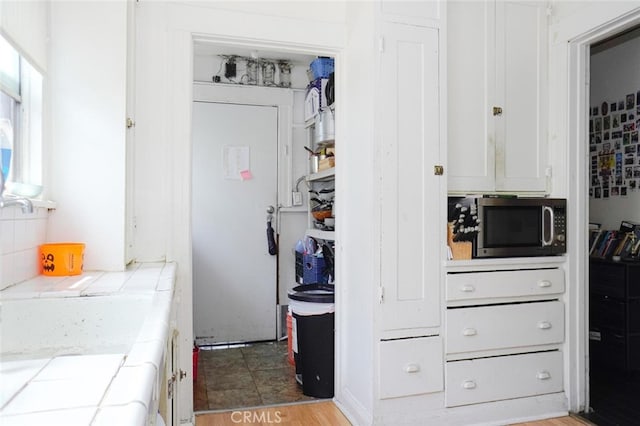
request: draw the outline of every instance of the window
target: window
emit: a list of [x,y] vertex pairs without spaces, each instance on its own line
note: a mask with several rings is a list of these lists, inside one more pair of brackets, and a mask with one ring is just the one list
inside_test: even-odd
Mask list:
[[34,196],[34,185],[42,185],[42,111],[43,77],[4,37],[0,36],[0,128],[1,170],[7,181],[6,191],[12,192],[18,195]]

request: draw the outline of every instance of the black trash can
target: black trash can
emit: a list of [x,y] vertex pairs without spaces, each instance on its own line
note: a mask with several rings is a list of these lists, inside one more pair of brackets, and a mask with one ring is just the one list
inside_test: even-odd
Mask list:
[[290,302],[289,306],[292,312],[293,322],[293,346],[296,369],[296,377],[301,383],[304,395],[320,398],[330,398],[334,396],[334,340],[335,318],[334,290],[333,285],[321,284],[309,284],[295,287],[288,295]]

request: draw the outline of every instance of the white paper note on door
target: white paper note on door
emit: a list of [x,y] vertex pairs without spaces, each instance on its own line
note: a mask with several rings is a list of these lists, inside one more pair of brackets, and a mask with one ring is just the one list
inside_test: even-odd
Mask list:
[[223,164],[224,178],[231,180],[241,180],[242,178],[241,172],[250,170],[250,146],[232,146],[228,145],[223,147]]

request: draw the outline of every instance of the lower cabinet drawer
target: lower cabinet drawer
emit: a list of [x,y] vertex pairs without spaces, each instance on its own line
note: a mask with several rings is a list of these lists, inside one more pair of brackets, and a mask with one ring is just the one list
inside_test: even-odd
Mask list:
[[562,356],[561,351],[552,351],[520,355],[516,355],[448,362],[446,366],[446,406],[449,407],[546,394],[563,391]]
[[384,341],[380,341],[379,390],[380,399],[443,391],[443,347],[442,338],[435,336]]
[[447,309],[446,318],[447,353],[450,354],[479,351],[561,343],[564,341],[564,306],[562,302],[556,301],[549,302],[526,303],[451,309]]
[[458,301],[478,300],[483,299],[528,296],[541,296],[564,293],[565,288],[564,271],[560,269],[543,269],[539,270],[497,271],[467,273],[447,274],[446,281],[446,298],[447,302]]

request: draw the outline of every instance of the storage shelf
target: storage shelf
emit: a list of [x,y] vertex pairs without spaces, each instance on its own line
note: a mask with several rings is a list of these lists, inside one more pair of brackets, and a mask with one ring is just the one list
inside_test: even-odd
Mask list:
[[328,180],[334,178],[335,174],[335,167],[334,167],[321,171],[320,172],[308,175],[306,179],[308,183],[309,182],[315,181]]
[[306,234],[307,235],[314,238],[326,240],[335,240],[335,231],[327,231],[316,229],[307,229]]

